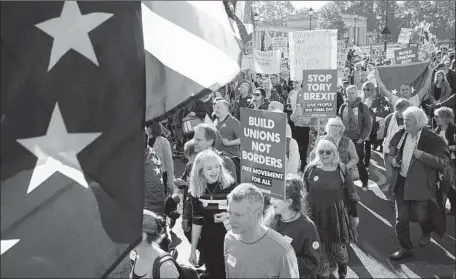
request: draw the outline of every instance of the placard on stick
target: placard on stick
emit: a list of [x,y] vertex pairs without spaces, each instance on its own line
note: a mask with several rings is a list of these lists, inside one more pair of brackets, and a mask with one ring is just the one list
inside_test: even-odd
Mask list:
[[266,111],[241,108],[240,120],[242,129],[241,144],[241,181],[244,183],[251,183],[257,186],[263,192],[277,198],[283,199],[285,196],[285,180],[286,140],[286,130],[287,118],[286,114]]
[[[303,84],[302,97],[304,101],[304,106],[302,109],[302,116],[307,117],[335,117],[337,114],[337,95],[337,70],[327,69],[325,70],[303,70]],[[301,98],[300,93],[297,97]]]

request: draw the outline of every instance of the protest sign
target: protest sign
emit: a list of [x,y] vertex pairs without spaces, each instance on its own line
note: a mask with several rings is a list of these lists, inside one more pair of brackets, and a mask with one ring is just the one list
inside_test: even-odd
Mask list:
[[401,30],[400,34],[398,38],[398,43],[402,45],[407,45],[409,44],[412,33],[413,30],[408,28],[401,28]]
[[417,51],[417,57],[419,61],[423,62],[428,60],[430,55],[425,51],[421,49]]
[[285,113],[281,113],[241,108],[240,120],[243,131],[241,137],[241,181],[244,183],[251,183],[255,185],[265,193],[269,194],[274,197],[283,199],[285,195],[285,176],[286,172],[285,168],[286,152],[286,134],[287,116]]
[[274,37],[272,38],[273,50],[279,50],[283,53],[285,53],[287,51],[288,45],[287,47],[288,41],[288,39],[284,37]]
[[305,31],[289,32],[290,61],[290,75],[292,80],[302,80],[302,74],[304,69],[337,69],[337,30],[314,30],[310,31]]
[[337,43],[337,69],[338,83],[341,84],[344,77],[344,71],[346,66],[347,54],[347,41],[345,40],[338,40]]
[[256,73],[267,74],[272,74],[276,73],[276,74],[280,72],[280,52],[279,50],[269,51],[264,51],[254,50],[253,55],[254,70]]
[[307,117],[333,117],[337,115],[337,100],[336,96],[337,86],[337,70],[327,69],[325,70],[303,70],[303,84],[302,97],[304,101],[304,106],[302,109],[302,116]]
[[405,49],[394,50],[395,62],[395,64],[399,65],[404,64],[408,64],[416,62],[418,62],[417,48],[403,48]]

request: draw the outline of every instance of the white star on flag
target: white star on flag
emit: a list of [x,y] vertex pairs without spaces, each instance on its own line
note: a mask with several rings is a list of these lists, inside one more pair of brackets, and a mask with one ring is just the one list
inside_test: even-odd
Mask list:
[[60,17],[58,17],[47,20],[35,25],[38,28],[50,36],[54,38],[48,69],[49,72],[60,59],[64,55],[71,49],[75,50],[90,60],[96,65],[99,65],[93,46],[89,37],[87,34],[114,15],[113,14],[105,13],[93,13],[82,15],[78,6],[77,2],[65,1]]
[[415,91],[415,89],[412,85],[411,92],[412,90],[412,95]]
[[398,91],[395,89],[393,89],[392,92],[395,96],[396,95]]
[[385,105],[385,110],[389,110],[391,108],[387,105]]
[[6,252],[11,248],[17,244],[20,240],[18,239],[14,239],[10,240],[1,240],[1,253],[0,255],[2,255]]
[[18,142],[38,158],[30,182],[27,193],[28,194],[40,185],[57,171],[74,180],[84,187],[88,189],[88,184],[76,155],[102,134],[100,133],[68,133],[58,105],[56,104],[52,114],[50,122],[45,136],[23,139],[17,139]]
[[372,109],[375,114],[377,112],[377,108],[374,108]]
[[152,162],[156,165],[161,165],[161,163],[159,159],[154,157],[152,157]]
[[161,174],[160,173],[160,169],[157,167],[154,169],[157,175]]

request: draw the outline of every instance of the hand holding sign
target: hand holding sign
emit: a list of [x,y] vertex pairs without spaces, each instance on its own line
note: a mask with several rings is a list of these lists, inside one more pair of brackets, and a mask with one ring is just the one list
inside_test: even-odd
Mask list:
[[337,98],[336,100],[337,82],[337,70],[304,70],[303,73],[304,80],[303,81],[303,90],[302,97],[304,102],[303,115],[301,116],[310,117],[331,117],[336,116]]

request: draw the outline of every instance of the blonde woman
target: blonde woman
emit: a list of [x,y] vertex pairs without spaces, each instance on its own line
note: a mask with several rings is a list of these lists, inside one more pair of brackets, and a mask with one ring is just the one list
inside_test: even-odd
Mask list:
[[193,212],[192,217],[192,221],[191,252],[189,262],[197,267],[198,261],[196,255],[196,251],[199,241],[201,241],[201,248],[204,259],[206,270],[201,277],[214,278],[225,278],[224,253],[224,238],[227,231],[225,224],[228,217],[227,211],[227,196],[235,186],[235,181],[223,165],[223,160],[217,153],[212,150],[204,150],[196,156],[190,176],[189,194],[191,199]]
[[304,174],[303,180],[307,191],[307,197],[311,218],[315,224],[319,233],[321,244],[321,256],[318,274],[322,277],[329,277],[331,272],[330,267],[331,263],[336,262],[338,267],[339,278],[345,278],[347,273],[348,257],[348,252],[347,248],[350,242],[357,240],[356,228],[359,222],[357,206],[359,199],[350,173],[344,164],[340,164],[339,157],[336,145],[331,141],[323,139],[318,142],[316,149],[316,157],[308,166]]

